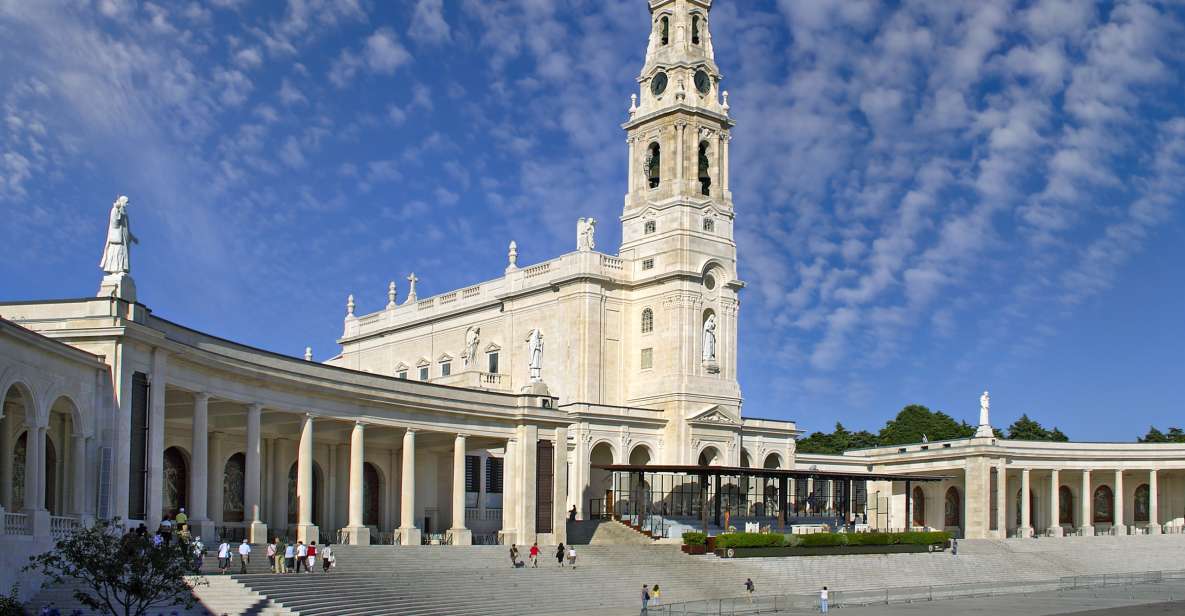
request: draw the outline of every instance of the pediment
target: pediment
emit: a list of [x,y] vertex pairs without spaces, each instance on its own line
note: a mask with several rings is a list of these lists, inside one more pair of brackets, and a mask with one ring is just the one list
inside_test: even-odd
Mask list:
[[400,362],[396,366],[394,370],[395,372],[399,372],[409,370],[409,366],[405,363],[404,362]]
[[735,425],[740,423],[737,419],[727,412],[719,405],[713,405],[696,415],[688,418],[688,421],[693,423]]
[[416,366],[418,367],[422,367],[429,366],[431,362],[426,358],[422,357],[417,361]]
[[453,360],[452,356],[446,352],[439,356],[437,361],[440,363],[449,362]]
[[485,352],[488,353],[497,352],[501,351],[501,347],[495,343],[491,343],[485,347]]

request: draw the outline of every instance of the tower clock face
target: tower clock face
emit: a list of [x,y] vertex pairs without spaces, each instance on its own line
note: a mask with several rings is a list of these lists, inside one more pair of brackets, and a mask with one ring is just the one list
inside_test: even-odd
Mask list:
[[703,70],[698,70],[694,76],[694,85],[701,94],[707,94],[711,87],[711,77]]
[[660,72],[652,78],[651,84],[651,88],[653,95],[658,96],[664,92],[667,86],[668,78],[665,72]]

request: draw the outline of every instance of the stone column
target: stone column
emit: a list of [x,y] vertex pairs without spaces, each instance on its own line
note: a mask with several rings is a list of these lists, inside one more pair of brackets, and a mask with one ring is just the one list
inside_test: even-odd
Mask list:
[[225,460],[222,455],[224,434],[219,432],[210,432],[208,436],[208,454],[207,507],[207,517],[213,522],[222,522],[224,506],[224,489],[223,485]]
[[261,420],[262,404],[254,403],[248,407],[247,415],[245,461],[244,514],[245,521],[249,524],[247,536],[252,544],[262,544],[267,542],[267,527],[261,519],[261,445]]
[[332,473],[335,477],[333,495],[333,500],[339,503],[346,503],[346,508],[335,508],[333,524],[336,528],[345,528],[351,526],[349,515],[350,491],[350,476],[351,468],[348,462],[350,460],[352,443],[346,443],[329,447],[334,458],[334,468]]
[[403,439],[401,476],[402,482],[400,527],[399,528],[400,541],[402,545],[419,545],[421,541],[421,531],[415,524],[415,430],[406,429]]
[[1149,470],[1149,517],[1148,530],[1149,534],[1161,534],[1161,528],[1159,521],[1158,508],[1158,473],[1156,469]]
[[506,443],[503,461],[502,528],[501,533],[503,543],[517,543],[516,527],[517,515],[517,500],[511,496],[516,479],[514,470],[517,457],[517,440],[511,437]]
[[454,445],[452,491],[452,526],[449,531],[453,545],[472,545],[472,531],[466,528],[465,517],[465,495],[466,491],[465,480],[465,473],[466,434],[458,434],[455,438]]
[[1115,533],[1119,535],[1127,535],[1127,527],[1125,523],[1124,510],[1123,470],[1119,469],[1115,471],[1114,500],[1114,523]]
[[553,530],[556,543],[566,543],[567,497],[567,472],[568,454],[567,435],[568,431],[566,427],[556,427],[555,432],[555,442],[553,452]]
[[302,541],[307,544],[318,539],[319,529],[313,522],[313,424],[314,418],[312,414],[305,414],[301,422],[301,432],[297,456],[297,477],[296,494],[297,518],[296,537],[298,541]]
[[289,465],[285,463],[285,457],[288,447],[288,439],[278,438],[273,439],[271,472],[273,488],[272,493],[271,521],[272,530],[278,532],[282,528],[286,529],[288,524],[288,489]]
[[685,170],[688,165],[684,155],[685,153],[685,134],[686,122],[680,122],[675,125],[676,155],[676,179],[679,190],[684,190],[684,184]]
[[45,434],[45,429],[37,426],[29,426],[27,430],[25,462],[25,482],[23,507],[26,512],[37,512],[45,509],[45,487],[44,456],[45,448],[44,444]]
[[[3,408],[3,400],[0,398],[0,412],[3,416],[0,420],[0,504],[5,510],[12,511],[12,492],[13,480],[12,473],[13,465],[12,436],[11,431],[12,421],[9,416],[7,410]],[[1,396],[7,392],[0,392]]]
[[71,459],[72,466],[71,473],[71,490],[69,512],[74,515],[81,517],[86,513],[85,509],[87,478],[87,465],[86,461],[87,437],[83,434],[75,433],[71,435]]
[[635,153],[635,139],[632,137],[626,139],[629,151],[628,153],[627,178],[628,192],[631,193],[636,190],[636,177],[635,168],[636,164]]
[[515,484],[511,489],[514,498],[518,501],[516,529],[519,541],[525,544],[536,541],[537,527],[537,481],[538,427],[533,425],[518,425],[519,444],[516,459]]
[[1021,472],[1021,492],[1019,505],[1022,513],[1020,533],[1022,537],[1031,537],[1032,533],[1030,503],[1030,469],[1024,467]]
[[1050,499],[1049,528],[1051,536],[1060,537],[1064,534],[1060,525],[1060,493],[1059,470],[1053,469],[1051,473]]
[[1091,471],[1087,469],[1082,470],[1080,505],[1080,529],[1083,536],[1094,536],[1094,531],[1092,514],[1092,507],[1093,493],[1091,489]]
[[208,450],[208,442],[210,438],[208,423],[208,409],[209,393],[198,392],[193,395],[193,405],[191,431],[190,471],[187,516],[192,535],[200,538],[209,543],[216,539],[213,526],[208,513],[208,492],[210,480],[210,466]]
[[995,495],[996,503],[996,515],[997,537],[1002,539],[1007,537],[1007,512],[1006,508],[1007,496],[1007,472],[1005,464],[1002,461],[997,464],[997,490]]
[[359,421],[354,424],[351,436],[349,472],[349,501],[347,533],[348,537],[347,541],[352,545],[370,545],[370,531],[364,524],[363,508],[364,472],[364,425]]
[[721,161],[720,178],[722,190],[722,196],[726,196],[730,186],[729,179],[729,149],[730,133],[721,133]]
[[167,379],[167,352],[160,348],[155,348],[152,355],[152,371],[151,375],[148,426],[148,476],[146,516],[146,524],[150,532],[155,530],[162,520],[163,496],[163,465],[165,409],[165,398]]

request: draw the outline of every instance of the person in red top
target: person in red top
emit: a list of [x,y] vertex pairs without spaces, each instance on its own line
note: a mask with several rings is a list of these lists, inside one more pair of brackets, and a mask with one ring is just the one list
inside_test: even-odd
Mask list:
[[532,563],[533,568],[538,568],[538,558],[540,551],[537,543],[534,543],[530,549],[529,553],[529,557]]
[[306,573],[312,573],[314,569],[316,561],[316,542],[314,541],[309,544],[307,551],[307,556]]

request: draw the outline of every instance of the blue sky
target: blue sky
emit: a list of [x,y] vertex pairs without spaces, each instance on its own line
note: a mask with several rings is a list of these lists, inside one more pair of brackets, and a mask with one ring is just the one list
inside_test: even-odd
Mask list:
[[[746,415],[795,419],[802,429],[877,428],[905,403],[922,403],[974,423],[981,389],[992,389],[994,424],[1005,425],[1024,412],[1081,440],[1132,440],[1152,425],[1183,424],[1180,386],[1185,380],[1185,83],[1185,9],[1181,3],[1131,2],[1092,4],[1068,0],[907,2],[716,0],[710,27],[736,122],[731,155],[742,278],[741,373]],[[573,221],[581,215],[616,221],[626,181],[623,122],[645,49],[648,20],[643,0],[474,0],[210,2],[0,2],[0,224],[2,299],[74,297],[95,293],[107,210],[117,194],[129,194],[134,232],[142,239],[132,258],[141,299],[161,316],[218,335],[297,356],[310,344],[319,360],[334,355],[347,293],[355,293],[360,313],[384,306],[387,282],[417,272],[422,297],[499,276],[511,238],[526,264],[571,250]],[[599,226],[598,247],[614,252],[621,235],[613,222]]]

